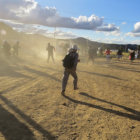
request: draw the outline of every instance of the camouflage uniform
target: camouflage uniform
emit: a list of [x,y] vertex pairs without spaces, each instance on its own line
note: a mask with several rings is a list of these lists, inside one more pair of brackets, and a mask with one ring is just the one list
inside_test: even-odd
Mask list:
[[72,55],[74,59],[74,64],[73,69],[72,67],[71,69],[65,68],[63,77],[62,82],[62,91],[65,91],[67,84],[67,82],[70,74],[74,79],[73,84],[74,85],[74,89],[77,89],[77,85],[78,79],[76,71],[76,69],[78,61],[78,56],[79,58],[78,53],[74,52],[73,52],[69,54]]

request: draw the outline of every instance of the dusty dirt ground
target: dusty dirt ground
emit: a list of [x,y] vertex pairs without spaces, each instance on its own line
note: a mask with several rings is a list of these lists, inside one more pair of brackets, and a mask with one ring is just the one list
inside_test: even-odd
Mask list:
[[63,68],[61,62],[57,60],[56,64],[51,63],[49,64],[42,60],[38,61],[34,60],[30,61],[20,60],[11,60],[4,62],[0,59],[0,134],[0,140],[77,140],[140,140],[140,62],[136,61],[131,66],[128,61],[122,62],[112,61],[111,64],[106,64],[104,59],[97,59],[95,65],[79,63],[77,72],[79,79],[79,90],[75,91],[73,90],[72,77],[70,77],[65,95],[61,95],[61,81],[63,74]]

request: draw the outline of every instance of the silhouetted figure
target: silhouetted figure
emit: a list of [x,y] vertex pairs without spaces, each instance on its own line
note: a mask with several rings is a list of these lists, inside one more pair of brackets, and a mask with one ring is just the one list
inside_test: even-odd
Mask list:
[[120,48],[117,52],[117,56],[118,60],[122,59],[123,53],[122,55],[122,50]]
[[94,61],[97,54],[97,52],[95,48],[90,46],[88,52],[88,59],[87,63],[91,62],[90,61],[94,64]]
[[13,54],[14,56],[18,56],[19,52],[19,47],[20,49],[19,42],[18,40],[15,45],[13,47]]
[[64,75],[62,81],[62,92],[60,93],[64,94],[66,89],[67,83],[69,76],[69,75],[73,75],[72,76],[74,79],[73,83],[74,87],[74,90],[77,90],[78,89],[77,85],[78,79],[76,71],[77,64],[80,60],[78,58],[79,56],[77,52],[78,47],[75,45],[70,49],[69,48],[69,52],[68,53],[63,60],[63,65],[65,69],[64,71]]
[[138,54],[137,59],[140,59],[140,49],[138,49]]
[[129,55],[130,53],[129,58],[131,62],[132,63],[135,59],[135,50],[129,50]]
[[8,57],[11,55],[11,51],[10,53],[11,48],[8,42],[6,41],[4,41],[3,46],[3,51],[5,56]]
[[48,52],[48,58],[47,62],[49,62],[51,56],[53,62],[55,62],[54,59],[54,52],[55,48],[54,47],[49,44],[51,43],[48,43],[48,45],[46,49]]
[[137,49],[137,56],[138,54],[137,59],[140,59],[140,44]]

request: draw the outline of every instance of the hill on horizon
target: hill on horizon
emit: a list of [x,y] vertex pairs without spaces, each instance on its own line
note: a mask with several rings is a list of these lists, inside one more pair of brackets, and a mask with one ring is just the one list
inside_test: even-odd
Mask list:
[[0,44],[2,44],[3,40],[7,40],[12,46],[17,40],[20,41],[21,46],[26,47],[24,48],[39,49],[46,46],[48,42],[55,46],[60,46],[62,47],[66,45],[64,44],[69,44],[69,46],[73,44],[77,44],[81,50],[82,49],[84,51],[89,47],[87,46],[97,47],[95,48],[102,47],[104,49],[108,48],[113,49],[117,49],[121,47],[124,51],[127,51],[128,48],[133,49],[139,48],[138,47],[138,45],[134,44],[112,44],[102,43],[94,41],[92,41],[82,37],[80,37],[73,39],[58,39],[50,38],[40,34],[27,34],[22,32],[18,32],[8,25],[2,22],[0,22]]

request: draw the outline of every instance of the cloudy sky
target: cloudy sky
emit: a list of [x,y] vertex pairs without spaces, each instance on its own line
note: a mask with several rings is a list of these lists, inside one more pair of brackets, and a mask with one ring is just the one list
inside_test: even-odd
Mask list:
[[129,43],[140,44],[140,14],[139,16],[140,10],[139,6],[140,4],[140,0],[69,0],[71,1],[63,0],[0,0],[0,21],[4,21],[15,29],[15,30],[22,31],[29,33],[37,33],[49,36],[53,36],[55,30],[55,36],[61,38],[85,37],[95,41],[110,43]]

